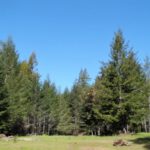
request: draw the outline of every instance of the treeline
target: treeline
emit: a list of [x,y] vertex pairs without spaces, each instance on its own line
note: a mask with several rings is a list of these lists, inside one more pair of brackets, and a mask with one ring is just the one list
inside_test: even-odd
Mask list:
[[44,82],[40,83],[40,76],[36,69],[37,62],[35,53],[32,53],[28,60],[19,61],[19,56],[15,49],[13,42],[9,39],[5,42],[1,42],[0,51],[0,133],[3,133],[7,135],[16,134],[44,134],[51,135],[55,134],[74,135],[82,134],[91,135],[101,135],[116,134],[120,132],[137,132],[141,131],[150,132],[150,116],[149,112],[150,108],[150,60],[147,58],[144,65],[140,64],[133,50],[129,48],[124,39],[121,31],[118,31],[115,35],[111,46],[110,59],[107,63],[103,63],[99,73],[96,78],[95,82],[91,85],[89,84],[90,78],[86,69],[82,69],[70,90],[66,89],[63,93],[59,92],[54,84],[47,78]]

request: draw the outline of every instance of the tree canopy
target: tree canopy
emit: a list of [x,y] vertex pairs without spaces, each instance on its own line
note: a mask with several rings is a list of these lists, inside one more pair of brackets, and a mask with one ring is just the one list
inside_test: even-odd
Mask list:
[[116,134],[120,132],[127,132],[150,131],[149,125],[150,123],[150,117],[149,113],[150,107],[150,63],[149,58],[146,58],[144,65],[139,62],[134,50],[130,48],[123,36],[123,34],[120,30],[115,33],[110,49],[110,59],[101,65],[99,73],[94,83],[90,84],[90,78],[86,68],[81,70],[71,89],[65,89],[64,92],[60,92],[52,81],[48,78],[43,81],[40,80],[40,75],[36,68],[38,63],[35,52],[31,54],[28,60],[19,61],[19,56],[11,39],[1,43],[0,50],[0,132],[8,135],[15,134],[45,134],[49,135],[56,134],[75,135],[82,134],[91,135]]

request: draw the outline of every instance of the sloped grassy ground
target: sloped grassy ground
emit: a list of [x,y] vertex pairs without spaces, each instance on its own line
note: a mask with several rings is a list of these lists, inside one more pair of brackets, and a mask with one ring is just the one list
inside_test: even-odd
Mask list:
[[[0,150],[150,150],[150,134],[146,133],[139,133],[141,134],[131,135],[111,136],[105,137],[85,136],[34,136],[18,137],[14,140],[0,140]],[[123,147],[117,146],[113,146],[113,141],[120,139],[126,140],[132,144],[129,146],[121,146]]]

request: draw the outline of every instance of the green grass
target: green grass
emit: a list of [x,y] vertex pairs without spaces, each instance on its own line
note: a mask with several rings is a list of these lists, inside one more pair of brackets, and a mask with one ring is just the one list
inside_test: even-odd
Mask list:
[[[8,141],[4,140],[0,140],[0,150],[121,150],[150,150],[150,134],[143,133],[139,133],[141,134],[131,135],[111,136],[105,137],[85,136],[37,136],[21,137],[17,137],[16,141],[14,140],[10,140]],[[121,146],[114,147],[112,142],[118,139],[122,139],[132,142],[130,146],[126,146],[120,147]]]

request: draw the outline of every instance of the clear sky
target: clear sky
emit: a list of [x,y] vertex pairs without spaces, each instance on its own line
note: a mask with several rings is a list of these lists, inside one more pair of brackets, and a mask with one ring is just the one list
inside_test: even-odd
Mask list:
[[139,61],[142,61],[146,55],[150,57],[150,0],[0,0],[0,40],[6,40],[8,36],[12,36],[21,60],[28,58],[32,51],[36,52],[38,61],[38,70],[41,76],[41,80],[43,80],[49,75],[51,80],[56,83],[57,87],[65,88],[66,86],[70,88],[74,81],[76,79],[81,68],[87,68],[89,74],[93,81],[98,73],[99,71],[101,61],[107,61],[109,58],[110,45],[115,31],[119,29],[123,31],[126,40],[129,41],[129,45],[134,48],[138,55]]

